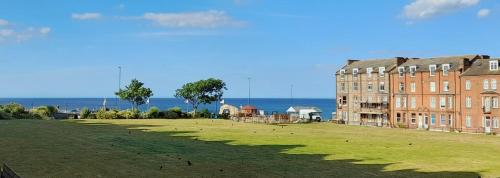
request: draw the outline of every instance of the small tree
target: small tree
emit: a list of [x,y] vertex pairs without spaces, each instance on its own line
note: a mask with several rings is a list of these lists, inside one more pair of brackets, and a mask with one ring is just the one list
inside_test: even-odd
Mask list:
[[200,104],[210,104],[213,102],[218,101],[222,98],[224,90],[227,90],[226,85],[222,80],[210,78],[206,80],[201,80],[196,82],[184,84],[182,88],[176,90],[175,97],[184,99],[188,101],[192,106],[194,110],[194,116],[196,113]]
[[145,104],[146,102],[153,94],[152,90],[149,88],[145,88],[143,85],[145,84],[135,79],[133,79],[129,85],[124,90],[120,89],[118,92],[114,93],[121,98],[121,99],[126,100],[132,103],[133,105],[133,109],[136,109],[141,105]]

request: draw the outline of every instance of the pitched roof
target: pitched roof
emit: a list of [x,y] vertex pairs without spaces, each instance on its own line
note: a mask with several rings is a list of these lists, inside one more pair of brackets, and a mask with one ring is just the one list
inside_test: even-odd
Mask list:
[[[471,60],[479,58],[483,58],[483,56],[477,55],[462,55],[464,56],[459,56],[439,57],[429,58],[415,59],[411,59],[399,66],[400,67],[405,67],[406,71],[409,71],[409,67],[412,66],[416,66],[417,68],[417,72],[428,71],[429,71],[429,66],[432,65],[436,65],[436,67],[438,71],[442,69],[443,64],[449,64],[450,66],[450,71],[454,71],[459,69],[463,67],[465,59],[466,60]],[[393,73],[399,72],[395,69]]]
[[386,71],[390,71],[392,68],[396,66],[397,62],[397,58],[392,58],[388,59],[376,59],[364,60],[356,61],[343,67],[341,70],[345,70],[346,72],[344,73],[348,74],[352,73],[352,69],[357,68],[359,73],[366,73],[366,68],[373,68],[373,72],[378,72],[378,68],[381,67],[385,67]]
[[295,112],[299,112],[301,110],[307,110],[305,109],[311,110],[315,110],[317,112],[322,112],[321,109],[317,108],[318,107],[308,106],[293,106],[289,108],[287,112],[292,112],[291,109],[295,110]]
[[495,61],[493,60],[499,61],[500,59],[479,59],[475,61],[470,68],[463,73],[462,76],[468,76],[487,75],[500,75],[500,70],[492,71],[489,70],[489,61]]

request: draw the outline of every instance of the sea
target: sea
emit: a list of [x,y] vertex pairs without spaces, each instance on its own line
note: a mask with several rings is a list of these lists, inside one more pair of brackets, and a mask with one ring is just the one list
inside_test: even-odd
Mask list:
[[[78,111],[82,108],[86,107],[95,111],[103,107],[104,103],[107,108],[127,109],[132,107],[131,103],[115,98],[35,98],[0,98],[0,105],[6,104],[14,102],[22,105],[27,108],[33,108],[39,106],[44,106],[48,105],[57,107],[62,111]],[[250,105],[254,106],[268,114],[273,113],[286,113],[286,110],[291,106],[313,106],[322,109],[322,117],[324,120],[328,120],[332,118],[332,113],[335,112],[336,105],[335,99],[289,99],[267,98],[251,98],[250,101],[246,98],[224,98],[224,103],[239,107],[246,105],[250,102]],[[163,110],[174,107],[181,107],[185,111],[191,111],[192,107],[184,102],[184,100],[175,98],[151,98],[149,104],[142,105],[140,109],[144,111],[151,107],[155,106]],[[217,111],[221,104],[218,102],[207,105],[200,105],[198,110],[207,109],[211,112]]]

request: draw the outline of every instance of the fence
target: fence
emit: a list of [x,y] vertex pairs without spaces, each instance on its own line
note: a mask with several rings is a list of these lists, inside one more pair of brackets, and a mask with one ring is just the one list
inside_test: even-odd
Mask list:
[[20,178],[20,176],[19,176],[11,169],[5,164],[3,164],[3,165],[0,169],[0,178]]
[[273,124],[280,124],[297,123],[306,122],[306,121],[299,118],[300,117],[295,117],[284,114],[273,114],[275,115],[265,116],[260,116],[262,115],[254,116],[234,116],[230,119],[237,122],[254,123]]

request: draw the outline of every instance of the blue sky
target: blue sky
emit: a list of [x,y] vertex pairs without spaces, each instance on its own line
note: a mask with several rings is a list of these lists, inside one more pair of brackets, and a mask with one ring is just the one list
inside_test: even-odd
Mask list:
[[136,77],[155,91],[155,97],[172,97],[175,89],[184,83],[212,77],[226,80],[229,89],[225,97],[247,97],[247,77],[252,77],[252,97],[286,98],[290,96],[290,85],[294,84],[294,96],[298,98],[334,98],[335,92],[333,72],[344,64],[347,59],[385,58],[398,56],[421,57],[474,54],[488,54],[495,57],[500,54],[500,2],[493,0],[427,0],[335,1],[313,0],[308,1],[290,0],[138,0],[121,1],[115,0],[37,1],[19,0],[13,1],[0,0],[0,93],[0,97],[110,97],[117,88],[118,66],[123,66],[123,84]]

